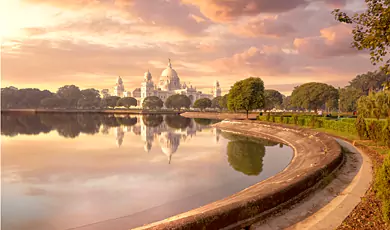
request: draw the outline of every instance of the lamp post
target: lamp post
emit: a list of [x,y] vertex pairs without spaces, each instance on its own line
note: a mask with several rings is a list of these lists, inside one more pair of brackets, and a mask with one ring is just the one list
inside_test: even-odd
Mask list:
[[340,99],[338,99],[338,120],[340,117]]

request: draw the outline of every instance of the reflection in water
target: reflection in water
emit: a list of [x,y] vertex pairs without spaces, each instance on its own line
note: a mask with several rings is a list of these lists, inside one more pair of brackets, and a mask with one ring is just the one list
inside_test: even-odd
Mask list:
[[227,150],[228,160],[229,164],[237,171],[241,172],[247,175],[258,175],[262,172],[263,164],[263,159],[266,150],[264,146],[272,146],[279,145],[279,143],[271,141],[251,138],[247,137],[223,132],[222,136],[227,139],[230,140],[227,146]]
[[[52,130],[56,130],[60,136],[67,138],[77,138],[81,133],[93,135],[100,132],[105,135],[109,135],[109,130],[113,128],[116,144],[119,148],[122,146],[126,133],[132,133],[136,135],[140,135],[144,143],[144,150],[149,153],[153,147],[153,143],[156,139],[160,145],[162,152],[166,155],[170,164],[172,155],[176,152],[180,144],[180,140],[185,141],[195,135],[197,131],[201,131],[209,125],[216,122],[216,120],[198,119],[194,120],[177,115],[147,115],[143,116],[115,115],[103,115],[86,113],[74,114],[51,114],[26,115],[4,114],[1,117],[2,121],[1,134],[5,136],[15,136],[19,134],[36,135],[43,133],[47,133]],[[218,142],[220,131],[213,128],[212,132],[215,136],[216,143]]]
[[3,230],[24,229],[48,230],[74,228],[78,230],[127,229],[163,219],[226,197],[269,177],[284,169],[293,157],[291,148],[264,140],[256,140],[223,132],[208,125],[216,121],[201,119],[190,119],[178,116],[149,115],[145,116],[83,114],[58,114],[16,115],[2,114],[2,170],[2,204]]

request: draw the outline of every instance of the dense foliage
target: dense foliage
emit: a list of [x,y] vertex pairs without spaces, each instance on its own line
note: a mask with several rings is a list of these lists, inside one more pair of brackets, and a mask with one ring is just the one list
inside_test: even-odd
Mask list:
[[245,110],[248,118],[248,114],[251,110],[263,108],[265,102],[264,97],[264,82],[259,78],[255,78],[251,77],[244,80],[239,81],[234,84],[230,90],[228,96],[228,102],[227,100],[228,109],[232,111],[236,111]]
[[159,109],[163,107],[163,102],[159,97],[155,96],[149,96],[145,98],[142,103],[142,107],[148,109]]
[[202,110],[206,109],[207,108],[211,108],[212,104],[212,101],[210,99],[206,98],[203,98],[199,99],[195,101],[193,106],[194,108],[198,108]]
[[122,97],[124,98],[120,98],[117,102],[117,106],[122,106],[128,108],[131,106],[137,106],[137,100],[135,98],[131,97]]
[[281,108],[281,107],[283,103],[283,96],[279,91],[271,89],[266,89],[264,92],[264,96],[265,102],[264,109],[266,110],[270,110],[274,108]]
[[176,94],[168,97],[165,102],[165,106],[168,108],[178,109],[180,111],[181,108],[189,108],[191,104],[191,101],[189,97],[185,95],[177,94]]
[[371,61],[374,65],[379,63],[384,64],[381,66],[384,71],[390,71],[390,59],[386,60],[383,60],[388,53],[390,45],[390,0],[365,0],[367,7],[365,11],[354,15],[351,17],[337,9],[332,12],[335,16],[335,19],[341,22],[354,25],[354,28],[352,32],[354,41],[352,45],[359,50],[365,49],[370,50]]
[[291,102],[294,106],[306,109],[315,110],[315,112],[325,105],[328,109],[337,108],[338,97],[339,97],[337,89],[332,86],[322,83],[310,82],[312,83],[306,83],[295,88],[292,93],[291,98]]

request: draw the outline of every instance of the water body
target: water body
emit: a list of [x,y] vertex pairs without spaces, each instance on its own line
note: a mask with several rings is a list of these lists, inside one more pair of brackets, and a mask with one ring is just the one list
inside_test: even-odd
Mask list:
[[62,114],[16,115],[2,114],[1,134],[2,214],[2,230],[27,230],[101,229],[118,230],[127,229],[167,218],[228,196],[280,172],[288,165],[293,156],[293,151],[290,147],[274,142],[244,137],[223,132],[209,126],[215,121],[204,119],[190,119],[177,116],[150,115],[146,116],[115,116],[91,114]]

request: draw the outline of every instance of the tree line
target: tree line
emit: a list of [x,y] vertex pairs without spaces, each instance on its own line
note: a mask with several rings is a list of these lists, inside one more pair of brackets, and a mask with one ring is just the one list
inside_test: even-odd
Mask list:
[[[203,111],[208,108],[219,110],[242,111],[248,112],[255,109],[260,109],[267,111],[272,109],[293,110],[320,110],[334,111],[339,109],[343,112],[351,112],[361,110],[367,116],[379,117],[389,113],[387,109],[388,102],[388,94],[386,93],[390,88],[390,75],[386,75],[383,71],[377,71],[358,75],[343,88],[336,88],[328,84],[315,82],[306,83],[295,87],[291,95],[287,96],[283,95],[279,91],[271,89],[264,89],[264,82],[259,78],[249,78],[235,83],[231,88],[228,93],[223,96],[216,97],[211,100],[207,98],[203,98],[196,100],[193,104],[188,96],[179,94],[172,95],[166,99],[165,104],[158,96],[150,96],[144,99],[142,104],[142,108],[155,110],[164,107],[178,110],[191,107],[198,108]],[[47,90],[42,90],[29,88],[25,89],[18,89],[14,87],[1,88],[1,109],[41,108],[54,109],[60,108],[69,109],[85,109],[112,108],[118,106],[129,108],[133,106],[137,106],[137,100],[132,97],[126,97],[108,96],[102,98],[98,90],[91,88],[82,90],[78,87],[74,85],[66,85],[59,88],[55,94]],[[372,109],[374,112],[368,115]]]

